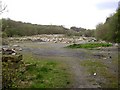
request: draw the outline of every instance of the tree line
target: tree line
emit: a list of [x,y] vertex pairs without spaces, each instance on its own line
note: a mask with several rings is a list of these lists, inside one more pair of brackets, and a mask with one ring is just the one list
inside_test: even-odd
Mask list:
[[21,21],[16,21],[9,19],[2,19],[2,24],[3,38],[5,36],[9,37],[18,36],[28,36],[42,34],[64,34],[66,32],[66,28],[62,27],[64,26],[49,25],[40,25],[28,23],[20,22]]
[[10,19],[2,19],[2,35],[3,39],[5,37],[22,36],[29,36],[33,35],[46,34],[64,34],[70,36],[74,36],[74,35],[78,36],[82,36],[82,35],[86,36],[90,37],[88,36],[94,36],[92,35],[93,31],[85,29],[80,27],[81,28],[73,27],[69,28],[71,29],[66,28],[61,25],[62,26],[52,25],[42,25],[27,23],[19,21],[15,21]]
[[101,23],[96,26],[96,29],[87,29],[79,27],[80,28],[73,26],[69,29],[64,27],[61,25],[62,26],[52,25],[42,25],[27,23],[19,21],[15,21],[10,19],[2,19],[2,35],[3,39],[5,37],[22,36],[27,36],[43,34],[64,34],[68,36],[79,36],[94,37],[99,40],[104,40],[109,42],[113,42],[120,43],[120,37],[119,39],[120,33],[120,23],[119,23],[120,21],[118,17],[120,17],[120,8],[119,6],[115,13],[106,18],[106,19],[105,23]]

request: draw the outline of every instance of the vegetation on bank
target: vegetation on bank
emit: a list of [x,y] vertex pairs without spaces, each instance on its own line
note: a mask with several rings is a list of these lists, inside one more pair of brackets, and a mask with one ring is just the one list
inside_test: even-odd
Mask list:
[[116,12],[116,13],[113,14],[106,19],[105,23],[101,23],[96,26],[95,35],[95,36],[99,41],[99,39],[107,41],[112,42],[120,43],[120,27],[119,18],[117,17],[120,17],[120,7],[119,7]]
[[[31,56],[33,55],[26,53],[28,54],[24,54],[23,63],[20,67],[20,68],[16,70],[17,69],[9,69],[8,67],[4,67],[3,72],[4,76],[3,80],[4,79],[3,83],[5,83],[4,86],[7,84],[9,86],[5,86],[8,88],[12,87],[13,88],[63,88],[70,87],[71,83],[71,75],[69,71],[68,73],[67,67],[64,63],[50,60],[44,59],[46,60],[42,60],[38,58],[35,58],[35,56]],[[8,63],[10,64],[6,66],[8,66],[13,63]],[[8,81],[5,81],[6,80]]]
[[100,47],[107,47],[112,46],[112,44],[106,43],[87,43],[85,44],[75,44],[67,46],[69,48],[84,48],[88,49]]

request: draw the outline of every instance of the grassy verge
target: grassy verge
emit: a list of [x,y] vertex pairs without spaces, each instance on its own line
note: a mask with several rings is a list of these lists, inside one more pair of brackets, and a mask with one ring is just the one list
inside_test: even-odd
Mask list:
[[85,44],[75,44],[67,46],[69,48],[84,48],[88,49],[100,47],[107,47],[112,46],[112,44],[104,43],[87,43]]
[[[26,71],[23,70],[24,72],[19,73],[19,78],[20,78],[18,82],[19,83],[16,83],[18,87],[23,88],[62,88],[69,87],[71,83],[70,77],[71,79],[71,74],[68,72],[66,64],[65,64],[61,62],[49,60],[45,59],[46,60],[40,60],[39,58],[35,58],[35,57],[31,55],[33,54],[25,54],[24,57],[23,62],[24,60],[26,66],[25,70]],[[20,69],[25,69],[23,67]]]
[[[108,69],[107,66],[102,63],[103,62],[92,60],[84,60],[86,61],[81,61],[81,65],[87,68],[87,73],[95,77],[101,79],[99,78],[104,78],[103,82],[102,80],[96,81],[98,79],[93,78],[92,82],[93,81],[94,81],[98,82],[101,86],[103,88],[118,88],[118,77],[109,71],[109,67]],[[92,75],[95,73],[96,73],[96,76]]]

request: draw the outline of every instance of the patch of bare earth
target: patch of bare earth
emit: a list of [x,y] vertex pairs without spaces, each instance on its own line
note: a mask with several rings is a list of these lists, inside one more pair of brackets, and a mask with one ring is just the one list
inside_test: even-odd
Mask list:
[[[117,68],[118,64],[117,62],[118,56],[117,47],[103,48],[102,48],[99,50],[95,50],[77,49],[70,49],[62,48],[67,45],[66,44],[50,43],[42,43],[44,44],[38,43],[27,43],[23,44],[25,43],[21,44],[21,47],[23,47],[23,52],[31,52],[36,55],[43,58],[52,58],[54,60],[59,60],[65,62],[67,64],[71,71],[70,71],[73,75],[73,86],[72,84],[71,88],[102,88],[102,85],[107,82],[106,78],[102,77],[97,73],[96,75],[91,75],[88,73],[86,73],[87,69],[87,68],[80,65],[80,62],[86,60],[97,60],[101,62],[107,66],[108,71],[109,71],[116,77],[117,77],[118,67]],[[103,87],[109,88],[109,86],[105,86]],[[44,49],[43,47],[44,45]]]

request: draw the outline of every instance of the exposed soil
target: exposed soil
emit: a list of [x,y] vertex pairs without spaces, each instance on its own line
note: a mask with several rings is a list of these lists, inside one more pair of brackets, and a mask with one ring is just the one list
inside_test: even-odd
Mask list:
[[68,65],[70,69],[72,74],[73,74],[73,86],[72,84],[71,88],[101,88],[100,83],[96,82],[97,81],[91,82],[87,79],[93,78],[97,78],[95,79],[99,81],[101,80],[103,81],[105,81],[101,79],[103,78],[91,76],[86,73],[86,68],[85,68],[80,65],[80,61],[86,60],[90,60],[93,59],[102,61],[102,62],[108,66],[109,70],[117,76],[118,72],[118,67],[116,63],[113,64],[113,60],[116,59],[118,59],[118,54],[117,47],[100,48],[100,50],[94,50],[78,49],[73,49],[63,48],[69,44],[58,43],[42,42],[28,42],[30,43],[25,43],[19,44],[23,49],[22,53],[23,52],[30,52],[34,54],[35,55],[39,56],[41,58],[50,58],[54,60],[60,60],[64,62]]

